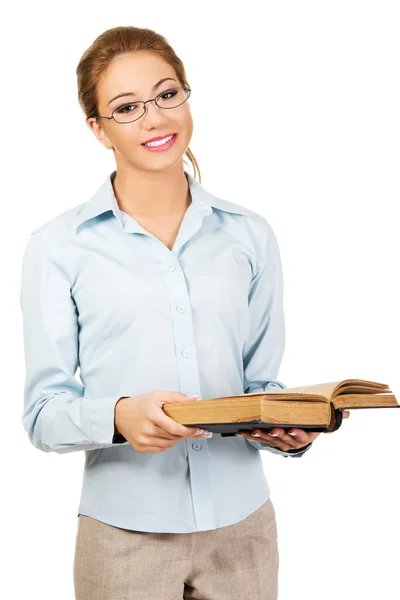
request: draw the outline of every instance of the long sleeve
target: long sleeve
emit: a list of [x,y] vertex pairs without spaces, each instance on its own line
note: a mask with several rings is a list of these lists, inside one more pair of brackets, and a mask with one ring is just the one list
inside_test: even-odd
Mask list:
[[26,245],[23,257],[20,296],[20,304],[23,317],[23,331],[26,372],[24,392],[24,408],[22,422],[32,444],[37,448],[45,452],[65,453],[83,450],[87,451],[111,446],[114,434],[114,407],[121,395],[96,398],[85,398],[83,385],[74,377],[78,366],[78,330],[76,305],[70,293],[70,284],[65,270],[55,259],[43,233],[35,230]]
[[[281,389],[287,387],[280,381],[276,379],[284,353],[286,337],[283,299],[284,287],[282,265],[278,244],[275,234],[269,223],[265,219],[262,240],[262,250],[257,271],[252,281],[249,293],[249,330],[248,339],[243,352],[244,382],[244,393],[252,393],[276,388]],[[252,440],[246,440],[251,445],[258,450],[265,450],[284,456],[301,457],[309,448],[311,444],[301,449],[286,452],[263,442],[256,442]]]

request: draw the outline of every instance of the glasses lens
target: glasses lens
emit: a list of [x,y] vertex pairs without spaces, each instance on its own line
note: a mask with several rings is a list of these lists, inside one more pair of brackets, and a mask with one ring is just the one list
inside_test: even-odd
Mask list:
[[189,91],[181,87],[177,88],[172,88],[161,94],[157,99],[157,104],[162,108],[168,109],[177,107],[185,102],[189,96]]
[[131,122],[140,118],[144,113],[144,106],[143,102],[132,103],[126,104],[118,108],[114,112],[114,118],[117,122],[122,123],[126,123]]
[[[171,88],[159,95],[157,99],[157,103],[160,108],[167,109],[172,109],[184,103],[188,98],[190,94],[189,90],[180,87],[178,88]],[[125,104],[118,108],[114,112],[114,119],[120,123],[128,123],[136,120],[143,116],[145,110],[143,102],[139,101],[134,103]]]

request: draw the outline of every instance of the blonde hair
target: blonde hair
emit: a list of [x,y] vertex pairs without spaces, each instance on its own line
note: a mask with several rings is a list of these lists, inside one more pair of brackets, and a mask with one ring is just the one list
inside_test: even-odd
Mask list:
[[[145,50],[154,52],[172,67],[181,86],[190,87],[186,75],[184,65],[168,42],[165,37],[150,29],[131,26],[119,26],[107,30],[98,36],[82,55],[76,68],[78,95],[78,101],[85,115],[86,121],[98,114],[98,94],[97,85],[102,74],[107,68],[115,56],[125,53]],[[201,182],[201,176],[198,162],[189,147],[185,153],[192,165],[195,177]]]

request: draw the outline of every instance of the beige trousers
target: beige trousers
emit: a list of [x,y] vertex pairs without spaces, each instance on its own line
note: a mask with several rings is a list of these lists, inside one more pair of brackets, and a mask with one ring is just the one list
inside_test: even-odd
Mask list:
[[214,530],[186,533],[182,534],[143,532],[118,528],[84,515],[79,515],[73,570],[75,594],[77,600],[277,600],[279,557],[277,538],[277,527],[273,503],[269,498],[261,507],[240,522]]

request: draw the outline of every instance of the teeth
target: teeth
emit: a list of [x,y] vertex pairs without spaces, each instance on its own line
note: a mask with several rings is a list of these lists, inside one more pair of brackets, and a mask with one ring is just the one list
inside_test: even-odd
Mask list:
[[170,136],[165,138],[164,139],[152,142],[146,143],[143,145],[150,146],[159,146],[164,144],[171,139],[172,139],[173,135]]

